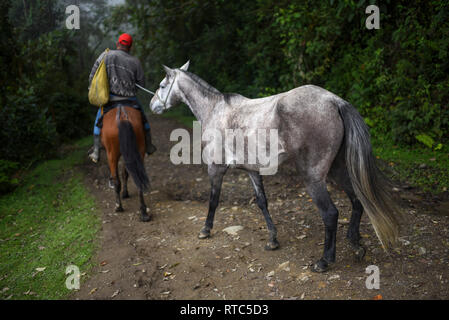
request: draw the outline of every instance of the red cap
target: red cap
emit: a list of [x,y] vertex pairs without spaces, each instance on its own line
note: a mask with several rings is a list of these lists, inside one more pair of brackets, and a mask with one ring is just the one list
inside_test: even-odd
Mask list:
[[132,39],[131,35],[127,34],[128,33],[125,33],[121,34],[118,40],[119,43],[125,46],[130,47],[132,46],[133,39]]

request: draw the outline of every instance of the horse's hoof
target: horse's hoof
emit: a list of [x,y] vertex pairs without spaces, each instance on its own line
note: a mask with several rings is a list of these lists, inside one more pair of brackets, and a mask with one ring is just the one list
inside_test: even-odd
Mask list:
[[279,242],[275,239],[273,240],[268,242],[265,247],[265,250],[270,251],[272,251],[278,249],[280,246]]
[[200,239],[205,239],[210,237],[210,230],[206,230],[202,229],[199,234],[198,237]]
[[360,242],[358,239],[352,240],[349,237],[348,239],[350,246],[352,249],[353,250],[355,259],[359,262],[362,261],[366,253],[366,249],[361,245],[360,246]]
[[312,267],[312,271],[317,273],[321,273],[326,272],[329,268],[329,264],[323,259],[321,259],[315,263]]
[[151,220],[151,216],[147,214],[143,215],[141,215],[141,221],[143,222],[147,222]]
[[119,206],[115,208],[115,212],[123,212],[124,210],[122,206]]
[[362,261],[366,253],[366,251],[362,246],[358,246],[360,247],[354,249],[354,255],[357,261],[360,262]]
[[122,195],[122,199],[125,199],[130,198],[130,197],[128,192],[124,192]]
[[153,145],[151,144],[146,151],[147,154],[150,155],[157,151],[157,148]]

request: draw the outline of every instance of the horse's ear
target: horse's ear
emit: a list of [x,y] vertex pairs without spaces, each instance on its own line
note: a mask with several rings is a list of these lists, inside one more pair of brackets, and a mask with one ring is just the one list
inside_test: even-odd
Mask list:
[[174,71],[170,68],[164,65],[163,66],[163,67],[166,73],[169,77],[173,75]]
[[187,71],[189,66],[190,60],[188,61],[181,67],[180,66],[180,70]]

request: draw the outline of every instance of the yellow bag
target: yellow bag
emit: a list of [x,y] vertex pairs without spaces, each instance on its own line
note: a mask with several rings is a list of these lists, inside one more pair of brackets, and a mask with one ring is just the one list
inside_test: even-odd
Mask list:
[[88,95],[89,101],[91,104],[99,107],[104,106],[109,100],[109,84],[105,62],[106,55],[109,50],[108,48],[104,51],[106,52],[99,66],[98,67],[92,80]]

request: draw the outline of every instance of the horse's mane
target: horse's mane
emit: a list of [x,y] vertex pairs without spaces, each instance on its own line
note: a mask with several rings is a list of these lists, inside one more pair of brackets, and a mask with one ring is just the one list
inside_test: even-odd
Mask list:
[[194,81],[198,84],[206,91],[208,91],[217,94],[222,94],[221,92],[209,84],[201,78],[195,74],[192,73],[188,71],[180,70],[181,71],[187,75]]
[[213,94],[222,96],[227,103],[231,103],[232,99],[235,98],[239,98],[243,97],[242,95],[235,93],[223,93],[218,90],[214,87],[198,76],[188,71],[180,70],[182,72],[192,79],[194,82],[200,86],[200,90],[205,94]]

